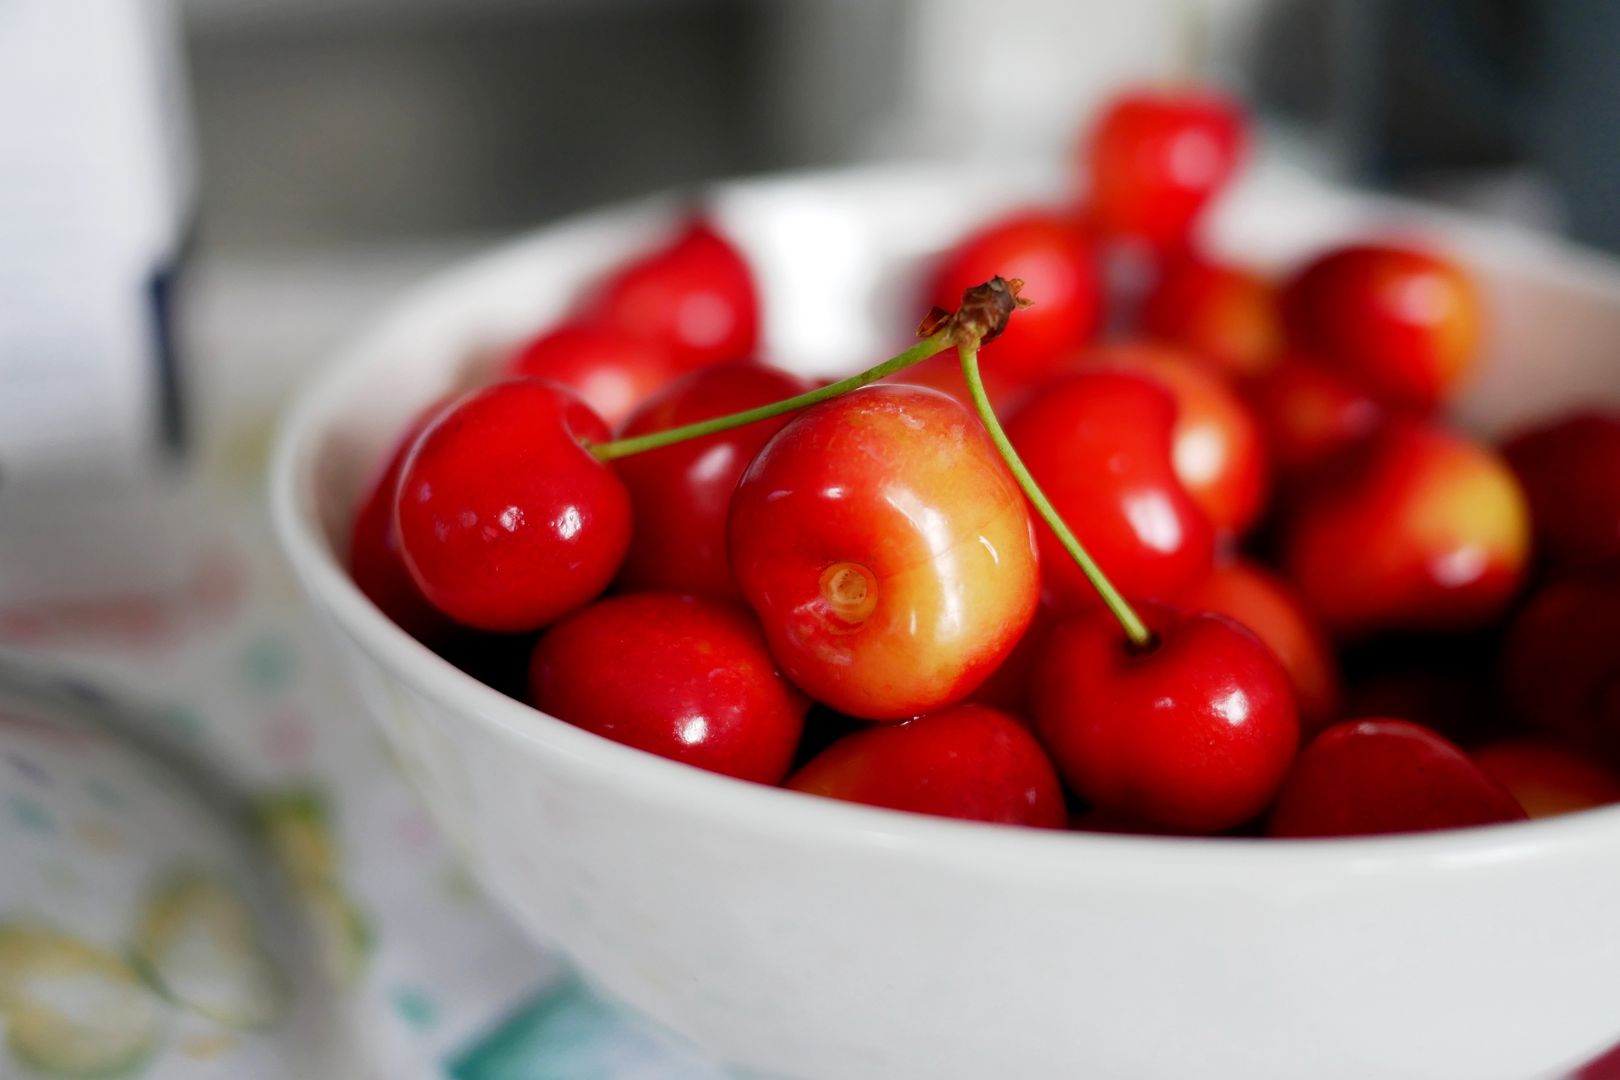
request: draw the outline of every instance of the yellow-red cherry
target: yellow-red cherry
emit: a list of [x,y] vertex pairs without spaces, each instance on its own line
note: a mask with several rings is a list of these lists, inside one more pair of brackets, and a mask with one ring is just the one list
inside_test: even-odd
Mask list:
[[818,700],[848,715],[877,720],[907,719],[961,700],[992,672],[1023,634],[1035,611],[1040,577],[1029,508],[979,420],[948,395],[917,386],[871,385],[805,410],[777,433],[756,456],[733,495],[729,529],[731,565],[741,591],[760,618],[772,650],[786,674]]

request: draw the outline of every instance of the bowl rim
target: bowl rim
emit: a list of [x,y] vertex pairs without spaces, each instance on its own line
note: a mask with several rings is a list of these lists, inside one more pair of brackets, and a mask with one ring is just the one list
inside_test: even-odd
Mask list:
[[[1553,858],[1606,844],[1620,846],[1620,804],[1543,819],[1483,827],[1364,837],[1298,839],[1134,835],[1008,827],[836,801],[715,774],[609,740],[550,716],[469,676],[394,625],[351,581],[325,537],[315,509],[315,450],[340,424],[344,404],[377,361],[377,344],[391,338],[425,305],[439,304],[566,231],[583,230],[671,204],[667,193],[577,214],[520,234],[448,267],[397,296],[299,390],[278,420],[269,466],[269,505],[274,534],[308,597],[366,652],[466,723],[480,725],[522,752],[566,758],[570,766],[634,791],[635,798],[738,827],[823,845],[877,844],[892,853],[940,864],[1047,876],[1071,866],[1209,881],[1212,874],[1341,874],[1353,876]],[[1522,230],[1376,195],[1364,198],[1371,207],[1508,236],[1513,242],[1569,253],[1575,278],[1607,277],[1620,287],[1615,264],[1579,247]],[[709,185],[710,192],[846,178],[904,180],[950,169],[906,164],[861,166],[772,174]]]

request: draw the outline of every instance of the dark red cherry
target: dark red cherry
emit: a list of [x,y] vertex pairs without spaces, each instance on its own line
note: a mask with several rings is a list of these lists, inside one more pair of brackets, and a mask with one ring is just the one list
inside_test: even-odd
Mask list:
[[442,411],[417,442],[401,473],[396,514],[402,552],[412,578],[433,605],[463,624],[482,630],[513,632],[535,629],[586,603],[602,592],[617,571],[630,537],[630,500],[618,477],[581,444],[607,440],[607,426],[568,390],[540,380],[511,380],[473,392]]
[[420,414],[409,424],[384,465],[368,485],[356,511],[350,535],[347,566],[354,583],[383,614],[419,641],[434,644],[453,632],[455,624],[431,604],[411,578],[401,554],[395,516],[397,489],[406,459],[424,429],[445,404],[440,401]]
[[679,370],[691,370],[714,363],[752,358],[758,346],[760,316],[758,296],[751,269],[739,250],[711,225],[700,219],[689,222],[670,244],[623,267],[592,291],[583,314],[588,321],[603,323],[661,344],[670,352]]
[[1303,750],[1278,795],[1267,830],[1270,836],[1299,838],[1385,834],[1485,825],[1525,819],[1525,812],[1504,788],[1485,774],[1459,748],[1431,730],[1399,719],[1367,719],[1342,722],[1324,731]]
[[1050,762],[1027,728],[1009,714],[978,705],[958,705],[936,713],[896,724],[877,726],[842,737],[791,776],[786,786],[806,793],[913,812],[988,822],[1058,828],[1065,823],[1066,811],[1062,792]]
[[607,598],[564,619],[541,637],[530,664],[532,702],[545,713],[618,742],[718,773],[768,784],[779,783],[788,772],[809,702],[778,674],[757,625],[743,608],[723,601],[666,593],[638,593]]
[[[1091,242],[1077,221],[1067,214],[1030,209],[999,219],[973,232],[945,254],[933,273],[926,294],[927,302],[954,311],[966,290],[996,276],[1024,281],[1023,294],[1040,298],[1035,305],[1018,312],[1000,336],[984,345],[980,355],[986,376],[1005,385],[1017,385],[1050,371],[1090,339],[1099,325],[1102,301],[1100,279]],[[941,388],[960,398],[947,371],[942,371]]]
[[[732,495],[739,479],[761,447],[792,417],[786,415],[617,460],[615,467],[630,493],[634,514],[633,536],[619,576],[620,585],[629,589],[662,589],[741,598],[727,558],[726,525]],[[651,398],[631,417],[622,434],[633,436],[676,427],[778,401],[809,389],[808,381],[776,369],[749,362],[713,366],[687,375]]]
[[1503,445],[1503,454],[1519,479],[1529,501],[1535,545],[1540,556],[1559,566],[1582,566],[1620,559],[1620,413],[1583,412],[1568,415],[1518,434]]
[[538,335],[519,349],[502,368],[505,376],[544,378],[574,391],[611,428],[616,428],[637,406],[674,377],[678,370],[674,358],[663,345],[611,326],[568,323]]
[[1119,95],[1104,108],[1084,147],[1083,170],[1089,184],[1087,204],[1092,220],[1105,235],[1134,238],[1164,251],[1181,248],[1201,211],[1229,181],[1241,159],[1246,139],[1246,122],[1239,105],[1212,89],[1196,88],[1139,88]]
[[1270,649],[1246,629],[1220,615],[1185,612],[1146,602],[1136,608],[1157,639],[1143,650],[1132,647],[1111,615],[1101,609],[1062,621],[1054,628],[1036,665],[1032,684],[1035,731],[1070,787],[1095,808],[1145,824],[1193,833],[1219,833],[1252,819],[1267,806],[1292,762],[1299,736],[1298,717],[1290,678]]
[[[1177,477],[1172,454],[1175,405],[1168,391],[1147,377],[1123,372],[1099,371],[1060,376],[1041,385],[1010,418],[1005,429],[1023,461],[1060,516],[1115,585],[1127,597],[1174,598],[1207,576],[1213,562],[1214,530]],[[1045,523],[1037,523],[1044,583],[1063,609],[1095,605],[1096,593]]]

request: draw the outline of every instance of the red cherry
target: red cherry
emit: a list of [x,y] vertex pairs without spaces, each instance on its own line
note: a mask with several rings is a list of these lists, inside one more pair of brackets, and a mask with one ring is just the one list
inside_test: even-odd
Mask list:
[[669,350],[679,370],[690,370],[714,363],[751,358],[757,348],[759,331],[759,301],[751,270],[741,253],[723,236],[703,220],[693,220],[667,247],[634,261],[612,275],[593,292],[584,313],[588,321],[605,323],[625,332],[657,342]]
[[1613,754],[1620,747],[1620,651],[1620,565],[1573,573],[1548,583],[1533,594],[1511,624],[1504,642],[1501,668],[1507,697],[1521,716],[1540,729],[1599,746]]
[[980,684],[1010,651],[1033,617],[1039,578],[1030,510],[979,421],[953,399],[934,391],[903,385],[872,385],[805,410],[775,435],[757,455],[733,495],[729,531],[731,565],[745,597],[759,615],[773,653],[788,676],[818,700],[852,716],[881,720],[909,718],[959,701]]
[[1000,336],[983,346],[980,355],[985,371],[1008,383],[1023,382],[1051,370],[1093,335],[1100,319],[1102,302],[1098,270],[1091,244],[1076,220],[1064,214],[1031,210],[1000,219],[972,233],[946,254],[933,273],[927,292],[927,302],[954,311],[966,290],[997,275],[1024,280],[1024,293],[1039,300],[1034,306],[1017,313]]
[[1246,385],[1246,394],[1271,450],[1271,460],[1280,475],[1300,476],[1368,438],[1384,421],[1387,411],[1372,396],[1352,382],[1314,360],[1296,352]]
[[912,812],[987,822],[1054,828],[1062,827],[1067,816],[1063,795],[1050,761],[1025,727],[1011,715],[978,705],[958,705],[927,716],[846,735],[816,756],[789,779],[787,787],[812,794]]
[[711,771],[768,784],[779,783],[788,771],[809,704],[778,674],[756,624],[740,607],[709,599],[666,593],[641,593],[611,597],[576,612],[546,632],[535,649],[529,670],[533,704],[548,714],[618,742]]
[[1173,264],[1145,298],[1138,316],[1140,329],[1147,336],[1180,346],[1221,373],[1234,377],[1256,376],[1272,367],[1279,358],[1283,337],[1274,287],[1261,276],[1241,268],[1200,259],[1185,259]]
[[1097,227],[1107,235],[1134,237],[1162,250],[1182,246],[1202,209],[1233,175],[1244,150],[1246,122],[1239,105],[1208,89],[1137,89],[1118,96],[1104,109],[1085,146],[1084,167],[1089,183],[1088,207]]
[[[762,446],[791,418],[786,415],[620,459],[614,465],[629,491],[634,511],[634,529],[619,579],[620,586],[631,589],[662,589],[740,598],[727,557],[726,524],[732,496],[739,478]],[[692,372],[650,399],[630,419],[622,434],[630,436],[665,430],[775,402],[810,389],[808,381],[775,369],[751,363],[733,363]]]
[[[1174,598],[1200,581],[1210,571],[1214,543],[1212,526],[1177,479],[1171,458],[1175,402],[1163,387],[1139,375],[1108,371],[1089,371],[1059,377],[1044,384],[1009,419],[1005,431],[1029,470],[1058,513],[1119,590],[1128,597]],[[1063,607],[1095,606],[1096,593],[1044,522],[1038,526],[1045,583]]]
[[1083,357],[1082,364],[1141,373],[1160,383],[1175,399],[1176,416],[1172,430],[1172,465],[1184,489],[1218,531],[1239,535],[1252,525],[1264,507],[1269,488],[1269,458],[1257,422],[1249,408],[1224,379],[1201,366],[1187,354],[1166,346],[1142,342],[1125,342],[1095,347]]
[[1288,673],[1296,694],[1302,728],[1308,734],[1324,727],[1337,715],[1342,692],[1337,661],[1329,638],[1295,586],[1247,559],[1236,559],[1218,568],[1202,583],[1186,595],[1185,603],[1190,609],[1208,611],[1227,616],[1246,627],[1271,649]]
[[633,408],[666,383],[678,370],[670,353],[655,341],[637,337],[611,326],[568,323],[539,335],[520,348],[503,367],[504,376],[544,378],[575,391],[610,427],[617,427]]
[[1311,605],[1336,634],[1354,636],[1382,630],[1454,630],[1484,625],[1501,613],[1522,580],[1529,542],[1527,510],[1513,475],[1492,450],[1461,436],[1415,420],[1388,424],[1378,435],[1317,475],[1289,509],[1282,526],[1284,563]]
[[1352,245],[1329,251],[1305,267],[1285,287],[1282,297],[1283,318],[1293,340],[1391,403],[1429,409],[1442,402],[1467,377],[1475,362],[1481,337],[1482,303],[1472,279],[1457,264],[1429,252],[1385,245]]
[[1111,616],[1099,610],[1059,622],[1036,665],[1033,686],[1034,728],[1070,787],[1095,807],[1145,824],[1196,833],[1220,832],[1252,819],[1265,808],[1288,769],[1298,741],[1298,720],[1289,678],[1269,648],[1237,624],[1219,615],[1186,613],[1148,602],[1136,608],[1158,639],[1147,649],[1133,650]]
[[1503,446],[1504,455],[1520,480],[1529,502],[1537,548],[1544,557],[1559,565],[1578,566],[1620,559],[1620,414],[1573,413],[1516,435]]
[[1593,757],[1571,746],[1546,738],[1522,738],[1498,741],[1473,751],[1473,760],[1482,771],[1504,787],[1533,820],[1620,802],[1620,777]]
[[615,474],[586,450],[581,441],[606,441],[608,429],[582,402],[563,388],[538,380],[512,380],[474,391],[443,411],[421,437],[406,462],[400,482],[396,518],[405,563],[418,587],[436,607],[463,624],[482,630],[513,632],[538,628],[596,597],[613,577],[629,542],[630,498]]
[[1484,825],[1525,819],[1525,813],[1508,792],[1478,768],[1459,748],[1428,728],[1400,720],[1372,719],[1340,722],[1321,733],[1301,753],[1278,795],[1269,823],[1268,835],[1297,838],[1386,834]]
[[368,486],[353,519],[347,565],[355,585],[387,617],[417,640],[432,644],[454,632],[454,624],[428,601],[408,573],[400,548],[395,518],[396,494],[405,462],[423,430],[445,405],[440,401],[413,419],[383,467]]

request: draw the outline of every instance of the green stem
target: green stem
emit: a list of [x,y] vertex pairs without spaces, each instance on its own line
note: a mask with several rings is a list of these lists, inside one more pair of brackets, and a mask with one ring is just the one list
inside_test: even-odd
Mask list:
[[976,343],[964,342],[958,346],[962,370],[976,410],[997,449],[1031,504],[1050,527],[1123,629],[1132,645],[1138,648],[1147,648],[1154,640],[1151,632],[1082,546],[1036,483],[1011,444],[993,410],[980,377]]
[[947,328],[923,339],[907,350],[863,372],[842,380],[775,403],[670,429],[598,444],[587,448],[600,460],[608,461],[648,451],[785,414],[834,398],[936,355],[954,342],[954,329]]

